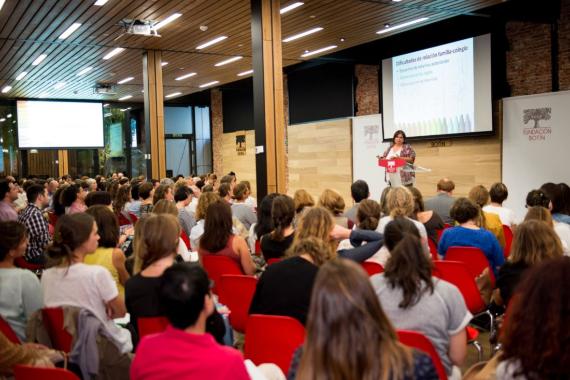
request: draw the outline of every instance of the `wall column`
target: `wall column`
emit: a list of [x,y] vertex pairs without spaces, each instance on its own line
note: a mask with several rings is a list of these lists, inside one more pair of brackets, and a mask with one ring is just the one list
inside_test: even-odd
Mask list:
[[68,151],[66,150],[59,150],[57,151],[58,159],[58,169],[59,177],[60,177],[66,174],[69,174],[69,170]]
[[253,75],[255,144],[258,149],[256,153],[256,172],[257,197],[260,201],[267,193],[276,192],[286,193],[285,141],[283,91],[280,7],[280,0],[251,0],[252,22],[252,45],[254,77]]
[[164,121],[163,87],[162,78],[161,51],[149,50],[143,53],[143,72],[144,94],[145,134],[145,139],[147,170],[147,177],[150,178],[160,179],[166,177],[166,163],[165,144]]

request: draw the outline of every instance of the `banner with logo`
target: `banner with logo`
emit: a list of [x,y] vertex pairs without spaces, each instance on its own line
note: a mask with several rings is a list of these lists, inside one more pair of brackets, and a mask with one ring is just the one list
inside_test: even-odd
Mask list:
[[526,194],[531,190],[539,188],[543,183],[550,182],[558,183],[563,182],[570,184],[570,91],[508,98],[503,100],[503,139],[502,172],[503,181],[509,189],[509,196],[504,205],[514,210],[520,220],[524,219]]
[[[382,143],[383,139],[382,130],[382,121],[380,113],[374,115],[360,116],[352,118],[353,166],[353,182],[359,179],[365,180],[368,184],[370,189],[371,199],[379,201],[382,190],[388,185],[385,182],[385,173],[384,168],[378,166],[378,160],[376,156],[382,155],[389,145],[388,143]],[[349,206],[350,200],[345,200]]]

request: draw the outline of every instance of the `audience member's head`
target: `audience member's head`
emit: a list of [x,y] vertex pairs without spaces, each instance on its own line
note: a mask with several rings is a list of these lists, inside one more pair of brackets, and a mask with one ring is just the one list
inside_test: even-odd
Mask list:
[[0,179],[0,201],[5,201],[9,203],[11,203],[17,199],[18,197],[18,189],[14,182],[7,179]]
[[281,241],[285,239],[284,232],[285,229],[291,226],[292,223],[295,216],[294,202],[292,198],[286,195],[279,195],[273,200],[271,213],[272,215],[274,230],[271,235],[272,238],[277,241]]
[[70,265],[75,260],[81,259],[87,254],[92,253],[97,249],[99,237],[97,225],[94,219],[91,215],[84,213],[74,213],[76,214],[64,215],[59,217],[55,227],[55,231],[52,243],[47,247],[46,252],[50,260],[56,265],[63,263]]
[[175,256],[179,242],[180,228],[177,218],[168,214],[152,214],[138,221],[135,230],[134,244],[135,258],[134,272],[135,274],[145,269],[157,261],[166,257]]
[[351,195],[354,201],[354,202],[358,203],[365,199],[366,199],[370,196],[368,184],[363,180],[356,180],[351,186]]
[[527,208],[527,213],[526,213],[524,221],[535,220],[543,221],[551,227],[554,227],[553,220],[550,212],[547,208],[540,206],[533,206]]
[[475,186],[469,191],[468,198],[476,204],[481,208],[488,204],[490,198],[488,190],[482,185],[479,185]]
[[116,248],[119,240],[119,225],[117,217],[107,206],[101,205],[95,205],[90,207],[85,212],[93,217],[98,227],[98,233],[100,237],[99,242],[99,247],[110,248]]
[[202,220],[206,218],[207,210],[208,206],[213,203],[220,200],[219,194],[212,192],[203,192],[199,198],[196,210],[196,220]]
[[442,178],[437,184],[437,191],[439,192],[443,192],[451,194],[454,191],[455,187],[455,183],[451,180],[447,178]]
[[526,207],[540,206],[545,208],[550,209],[550,199],[543,190],[532,190],[527,194],[526,201]]
[[162,199],[155,204],[152,211],[155,214],[169,214],[178,217],[178,209],[175,204],[174,201],[163,199]]
[[210,283],[207,274],[201,266],[197,264],[175,264],[164,271],[161,280],[159,291],[160,306],[171,325],[175,328],[183,330],[193,326],[200,324],[199,328],[205,332],[205,322],[208,316],[214,312],[215,305],[210,292]]
[[349,260],[332,260],[323,265],[319,270],[312,293],[307,325],[307,334],[299,367],[297,378],[307,379],[326,378],[330,379],[339,378],[339,372],[346,379],[403,379],[410,370],[412,361],[411,351],[400,344],[395,331],[382,309],[368,277],[359,265]]
[[301,212],[306,208],[304,207],[312,207],[316,204],[313,198],[307,191],[303,189],[298,189],[300,190],[295,191],[293,199],[294,199],[296,213],[300,213]]
[[231,198],[231,189],[229,184],[227,183],[221,183],[219,187],[218,188],[218,194],[220,197],[229,201]]
[[489,192],[491,202],[496,203],[500,205],[507,199],[508,195],[508,190],[505,184],[501,183],[502,182],[498,182],[491,185]]
[[564,210],[565,205],[564,205],[562,189],[559,185],[550,182],[543,184],[540,188],[550,200],[551,204],[550,210],[552,214],[562,213]]
[[561,212],[567,215],[570,215],[570,186],[569,186],[565,183],[561,183],[557,185],[560,187],[561,191],[561,197],[563,205],[562,210]]
[[52,207],[55,215],[59,216],[64,214],[65,212],[65,207],[62,202],[62,197],[64,189],[69,185],[65,184],[58,187],[52,198]]
[[174,201],[173,186],[171,185],[161,184],[157,189],[156,187],[153,197],[153,205],[155,205],[161,200],[165,199],[170,201]]
[[405,187],[396,187],[391,190],[388,194],[387,199],[387,207],[389,211],[389,215],[392,217],[396,217],[401,216],[409,217],[413,216],[414,210],[414,203],[412,193]]
[[529,220],[518,225],[514,234],[509,260],[512,262],[522,262],[530,266],[539,263],[545,259],[559,257],[563,255],[563,251],[560,239],[552,227],[544,222],[537,220]]
[[43,186],[35,184],[33,184],[26,189],[26,193],[27,199],[29,204],[36,204],[41,210],[49,204],[49,198],[47,193],[47,189]]
[[94,191],[87,194],[85,200],[85,206],[90,207],[96,205],[103,205],[108,207],[112,206],[112,201],[111,194],[106,191]]
[[131,190],[129,185],[125,185],[118,188],[118,189],[112,203],[114,212],[118,214],[125,210],[124,209],[126,204],[131,201]]
[[501,336],[503,354],[500,359],[516,363],[517,372],[523,379],[545,379],[566,378],[570,367],[570,351],[567,346],[570,339],[570,288],[564,286],[570,277],[570,258],[563,257],[551,260],[547,260],[529,271],[517,289],[508,310],[507,317]]
[[182,202],[186,205],[190,204],[192,192],[190,188],[185,185],[183,186],[178,187],[174,195],[174,201],[178,203],[178,202]]
[[140,199],[142,200],[146,200],[154,196],[154,187],[152,183],[153,182],[146,182],[142,184],[141,184],[138,191]]
[[13,260],[14,258],[23,256],[26,250],[28,242],[26,227],[21,223],[14,221],[4,221],[0,223],[0,262],[7,260]]
[[457,199],[450,210],[450,216],[456,221],[461,224],[465,223],[471,220],[476,222],[479,218],[480,210],[479,206],[469,199],[461,197]]
[[287,255],[291,257],[304,255],[308,256],[313,264],[319,267],[330,260],[336,258],[336,255],[332,254],[327,242],[324,241],[315,237],[309,237],[301,239],[297,242],[288,250]]
[[356,215],[357,224],[359,229],[366,230],[370,230],[374,231],[377,227],[381,216],[381,212],[380,205],[376,201],[369,199],[362,199],[359,204]]
[[384,232],[384,244],[389,251],[392,251],[395,247],[405,236],[410,235],[420,238],[419,232],[417,228],[412,221],[406,218],[402,217],[396,217],[386,225]]
[[257,210],[257,223],[255,224],[254,231],[258,240],[264,235],[271,232],[274,228],[272,214],[272,207],[274,199],[280,195],[277,193],[270,193],[263,198]]
[[330,189],[325,189],[319,198],[318,202],[318,206],[322,207],[330,211],[334,216],[338,216],[343,213],[345,208],[345,204],[344,200],[341,195],[337,191]]
[[245,183],[241,182],[235,186],[233,190],[233,199],[234,199],[239,202],[245,201],[245,200],[248,196],[249,195],[247,186]]
[[331,214],[328,210],[320,207],[313,207],[303,213],[297,225],[293,245],[304,238],[315,237],[328,243],[331,254],[336,254],[336,247],[337,245],[335,241],[331,239],[331,233],[335,224]]
[[390,214],[390,212],[388,206],[388,201],[387,201],[389,193],[390,193],[392,189],[393,188],[388,186],[384,188],[381,194],[380,200],[379,203],[381,208],[382,216],[386,216]]
[[233,225],[232,220],[232,212],[229,204],[223,200],[219,200],[209,205],[207,209],[204,227],[204,232],[200,240],[200,248],[212,253],[217,252],[224,248],[227,244],[229,238],[232,234],[232,229]]
[[413,187],[409,187],[410,192],[412,193],[414,204],[414,213],[422,212],[425,211],[425,206],[421,192],[417,188],[412,186]]

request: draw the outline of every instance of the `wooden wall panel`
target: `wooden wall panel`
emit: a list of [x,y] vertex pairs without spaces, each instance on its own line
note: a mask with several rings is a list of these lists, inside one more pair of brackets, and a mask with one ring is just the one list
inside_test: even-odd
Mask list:
[[352,204],[350,192],[352,176],[351,119],[336,119],[332,120],[288,126],[289,194],[293,195],[296,190],[302,188],[306,190],[317,200],[322,191],[326,188],[332,188],[341,193],[348,208]]
[[[236,173],[238,182],[241,181],[246,180],[250,182],[252,190],[252,196],[256,197],[256,175],[255,152],[255,134],[253,130],[247,130],[249,131],[244,131],[228,133],[223,134],[222,151],[222,173],[218,173],[218,180],[220,180],[222,176],[232,171]],[[238,155],[236,148],[236,136],[246,134],[246,155]]]
[[39,176],[58,177],[58,166],[55,162],[57,159],[57,151],[51,150],[38,150],[37,153],[30,153],[28,150],[28,175],[33,176]]

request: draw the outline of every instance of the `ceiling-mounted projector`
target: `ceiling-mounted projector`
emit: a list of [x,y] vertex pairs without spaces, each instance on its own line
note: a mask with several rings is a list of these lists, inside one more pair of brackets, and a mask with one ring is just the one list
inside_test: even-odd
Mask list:
[[94,93],[96,94],[109,95],[115,95],[116,93],[114,84],[108,83],[97,83],[94,89]]
[[124,28],[127,34],[138,35],[150,37],[160,37],[160,36],[154,26],[156,22],[151,20],[129,19],[124,19],[120,21],[120,25]]

